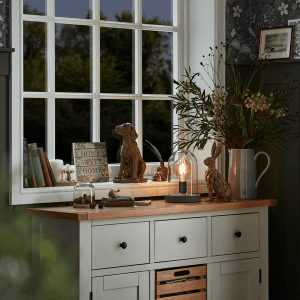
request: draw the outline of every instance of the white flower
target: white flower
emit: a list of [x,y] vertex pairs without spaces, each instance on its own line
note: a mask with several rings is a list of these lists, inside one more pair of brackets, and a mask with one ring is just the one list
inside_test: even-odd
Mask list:
[[[236,33],[235,27],[231,32],[231,36],[234,37]],[[299,1],[300,1],[300,0],[299,0]]]
[[234,12],[233,17],[238,17],[239,19],[240,15],[241,11],[242,13],[242,9],[239,8],[239,5],[237,5],[237,6],[233,8]]
[[280,4],[282,5],[278,7],[278,10],[282,12],[279,13],[282,15],[284,14],[287,15],[288,13],[287,9],[288,5],[283,3]]

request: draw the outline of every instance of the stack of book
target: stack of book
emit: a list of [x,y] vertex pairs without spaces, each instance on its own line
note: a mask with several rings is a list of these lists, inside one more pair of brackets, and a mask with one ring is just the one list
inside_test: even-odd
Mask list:
[[28,144],[25,137],[23,140],[23,154],[24,152],[23,163],[24,163],[23,168],[24,188],[28,188],[49,187],[56,186],[56,180],[50,164],[47,156],[42,147],[38,148],[36,143]]

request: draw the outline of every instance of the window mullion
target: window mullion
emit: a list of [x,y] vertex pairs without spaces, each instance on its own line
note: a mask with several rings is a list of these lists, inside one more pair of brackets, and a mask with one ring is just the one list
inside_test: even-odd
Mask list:
[[97,22],[92,27],[92,39],[91,43],[92,55],[92,77],[93,93],[97,95],[97,97],[93,98],[91,108],[91,136],[93,142],[100,142],[100,1],[94,0],[92,2],[92,10],[93,20]]
[[138,138],[137,142],[141,153],[143,156],[143,134],[142,111],[142,8],[141,1],[136,0],[134,1],[135,7],[135,19],[138,25],[138,29],[135,32],[135,77],[136,93],[138,94],[138,98],[135,101],[135,127],[138,134]]
[[47,16],[50,17],[50,21],[47,24],[47,38],[47,55],[46,53],[47,61],[47,90],[50,95],[46,102],[46,151],[50,160],[55,158],[55,24],[54,20],[55,10],[55,1],[47,1]]

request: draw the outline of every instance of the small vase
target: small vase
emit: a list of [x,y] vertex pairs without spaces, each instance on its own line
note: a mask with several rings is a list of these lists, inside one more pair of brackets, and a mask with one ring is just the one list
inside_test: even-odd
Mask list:
[[[232,190],[232,199],[257,199],[257,190],[258,184],[263,175],[269,167],[271,161],[269,155],[265,152],[259,152],[255,155],[255,149],[230,149],[229,152],[229,165],[228,182],[230,183]],[[265,154],[268,159],[268,165],[256,181],[256,161],[259,154]]]

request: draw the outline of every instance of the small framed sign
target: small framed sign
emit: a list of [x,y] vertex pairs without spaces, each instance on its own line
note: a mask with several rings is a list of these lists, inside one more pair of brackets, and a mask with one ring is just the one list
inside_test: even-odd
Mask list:
[[262,29],[261,32],[260,40],[259,59],[278,59],[291,58],[292,52],[294,33],[294,26],[287,26],[289,27],[272,28]]
[[109,180],[107,157],[106,142],[92,142],[90,143],[73,143],[73,151],[77,177],[77,182],[89,182],[93,183],[102,182],[108,182]]

